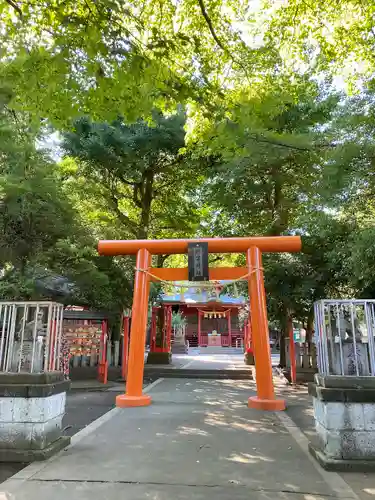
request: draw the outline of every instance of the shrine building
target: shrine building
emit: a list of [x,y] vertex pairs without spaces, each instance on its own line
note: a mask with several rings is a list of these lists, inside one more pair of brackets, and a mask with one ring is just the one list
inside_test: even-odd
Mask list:
[[166,293],[161,296],[161,305],[164,307],[171,306],[174,313],[178,312],[184,317],[186,322],[185,333],[185,338],[189,343],[189,347],[234,347],[241,348],[244,344],[244,326],[240,326],[239,315],[240,310],[245,306],[247,300],[243,297],[235,297],[222,293],[223,286],[220,282],[215,290],[210,290],[193,287],[188,288],[186,291],[180,291],[175,294],[170,294]]

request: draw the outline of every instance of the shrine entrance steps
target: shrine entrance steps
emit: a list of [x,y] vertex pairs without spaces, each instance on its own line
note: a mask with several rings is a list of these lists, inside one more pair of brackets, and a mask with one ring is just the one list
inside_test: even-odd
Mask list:
[[226,369],[204,368],[206,369],[198,368],[176,368],[167,366],[149,365],[145,367],[145,376],[147,379],[168,378],[194,379],[209,380],[252,380],[253,378],[252,372],[250,368],[245,367],[242,369]]
[[238,354],[240,355],[243,354],[244,350],[242,347],[237,348],[235,347],[228,347],[212,346],[208,346],[206,347],[198,347],[199,353],[203,355],[206,354],[212,355],[213,354],[227,355]]
[[188,347],[185,343],[179,342],[173,342],[171,347],[172,355],[175,354],[188,354]]
[[144,371],[145,376],[148,380],[160,377],[165,378],[180,378],[203,379],[215,379],[220,380],[224,379],[243,380],[252,380],[252,374],[251,366],[245,365],[243,352],[239,355],[235,354],[210,354],[204,355],[202,352],[195,354],[190,353],[186,356],[180,355],[172,355],[172,365],[156,365],[146,364]]

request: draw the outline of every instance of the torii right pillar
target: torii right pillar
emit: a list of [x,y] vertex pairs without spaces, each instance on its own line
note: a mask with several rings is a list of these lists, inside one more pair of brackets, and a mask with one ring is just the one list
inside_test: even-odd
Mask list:
[[249,398],[247,407],[264,410],[278,411],[285,410],[285,400],[280,399],[276,399],[273,382],[267,313],[266,299],[264,283],[264,276],[262,264],[262,254],[258,247],[250,247],[246,254],[249,273],[248,285],[249,289],[251,319],[252,323],[252,337],[255,360],[257,395]]

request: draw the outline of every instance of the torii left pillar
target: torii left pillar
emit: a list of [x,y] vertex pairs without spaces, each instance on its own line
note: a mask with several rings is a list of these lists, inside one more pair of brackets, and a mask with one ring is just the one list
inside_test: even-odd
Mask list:
[[126,386],[126,393],[116,397],[116,406],[121,407],[148,406],[151,402],[151,397],[143,392],[144,352],[146,336],[148,306],[149,286],[149,278],[147,271],[151,264],[151,255],[147,249],[141,249],[137,251],[132,313],[132,319],[130,337],[130,350]]
[[246,254],[249,273],[248,285],[250,301],[250,308],[253,334],[252,339],[254,348],[257,391],[257,396],[248,398],[248,407],[262,410],[279,411],[285,409],[285,401],[275,397],[272,373],[272,366],[269,339],[266,300],[262,262],[262,254],[258,247],[251,247]]

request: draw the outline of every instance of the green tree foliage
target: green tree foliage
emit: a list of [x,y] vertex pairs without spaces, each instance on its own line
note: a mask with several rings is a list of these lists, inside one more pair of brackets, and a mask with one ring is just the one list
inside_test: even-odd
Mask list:
[[335,145],[331,150],[324,168],[324,183],[327,187],[328,197],[332,206],[340,206],[347,212],[356,213],[360,211],[364,214],[370,212],[374,190],[375,123],[374,108],[374,89],[368,88],[360,94],[346,98],[337,109],[326,133],[330,135]]
[[210,181],[207,185],[208,196],[218,212],[213,230],[219,225],[232,229],[233,234],[248,234],[261,233],[271,235],[280,235],[294,228],[297,217],[301,217],[302,212],[321,202],[317,196],[322,176],[322,164],[325,160],[329,145],[320,127],[328,122],[337,104],[337,96],[326,97],[320,93],[319,87],[306,80],[297,85],[286,86],[286,82],[275,80],[275,88],[262,90],[245,99],[228,110],[226,119],[213,124],[203,137],[201,143],[203,151],[214,150],[219,158],[215,168],[210,168],[209,175]]
[[[0,265],[1,269],[0,294],[2,299],[24,299],[50,297],[66,301],[74,301],[99,307],[113,308],[118,310],[129,301],[130,287],[127,277],[130,273],[111,260],[98,258],[95,249],[96,242],[82,225],[78,214],[67,197],[58,167],[44,152],[35,148],[35,137],[29,134],[26,126],[4,111],[0,117],[0,230],[2,237],[0,243]],[[62,291],[55,288],[53,283],[58,275],[63,276],[71,286]]]
[[274,315],[285,315],[288,310],[295,318],[306,324],[314,301],[327,297],[341,297],[350,296],[354,290],[349,287],[349,279],[350,269],[348,265],[348,258],[350,254],[350,242],[354,229],[351,224],[327,214],[323,213],[310,214],[304,226],[306,232],[302,235],[303,245],[302,252],[297,254],[288,254],[272,255],[265,257],[265,267],[267,271],[267,284],[270,302],[272,306]]
[[74,212],[67,199],[63,196],[62,187],[57,175],[56,167],[41,151],[37,151],[34,144],[35,138],[27,133],[27,128],[22,124],[18,125],[17,121],[9,119],[4,111],[0,116],[1,144],[0,173],[0,190],[1,196],[0,217],[1,231],[0,254],[2,262],[8,262],[17,268],[23,271],[27,263],[33,261],[38,254],[46,251],[65,235],[68,228],[74,218]]
[[185,0],[176,4],[174,0],[121,2],[110,0],[47,1],[39,4],[12,0],[1,3],[0,18],[3,28],[3,43],[10,56],[1,73],[13,86],[13,106],[29,110],[35,115],[47,117],[57,123],[64,123],[72,117],[89,114],[96,120],[113,119],[120,113],[129,121],[134,121],[140,116],[149,115],[154,107],[174,108],[176,103],[191,100],[211,108],[224,97],[223,88],[245,80],[251,83],[257,73],[269,74],[280,57],[272,44],[257,50],[245,43],[242,33],[242,23],[246,19],[247,3],[230,0],[211,2],[203,0]]
[[315,73],[324,72],[332,73],[348,79],[355,84],[360,75],[372,78],[374,67],[374,20],[375,6],[373,0],[338,0],[334,2],[322,2],[318,0],[290,0],[286,3],[275,0],[264,0],[262,4],[262,32],[264,44],[273,43],[278,46],[285,59],[295,67],[312,67]]
[[0,216],[1,224],[1,255],[4,260],[12,262],[16,267],[22,270],[28,262],[32,261],[41,253],[45,252],[61,238],[65,236],[74,216],[72,208],[62,192],[61,185],[57,178],[55,166],[44,159],[39,152],[31,151],[11,159],[7,156],[3,165],[1,183],[2,196]]
[[69,162],[62,166],[66,180],[72,191],[76,193],[76,200],[88,208],[87,212],[102,226],[103,232],[100,236],[143,239],[150,237],[176,237],[194,234],[199,221],[198,204],[192,195],[202,180],[202,175],[197,164],[188,155],[180,152],[185,145],[184,115],[180,114],[164,117],[160,114],[154,114],[154,124],[148,124],[141,120],[132,125],[126,125],[121,119],[111,123],[96,123],[84,118],[76,122],[73,131],[65,134],[62,146],[66,153],[76,160],[75,164]]
[[306,221],[300,220],[300,225],[304,227],[302,252],[295,254],[273,254],[265,256],[264,261],[268,308],[271,321],[279,327],[281,334],[281,354],[280,364],[285,367],[284,348],[284,339],[289,335],[288,328],[289,319],[300,322],[306,330],[306,340],[310,343],[312,338],[314,314],[313,305],[315,301],[325,298],[346,298],[356,296],[358,291],[355,287],[349,262],[352,250],[350,244],[354,229],[353,225],[329,214],[317,212],[304,217]]

